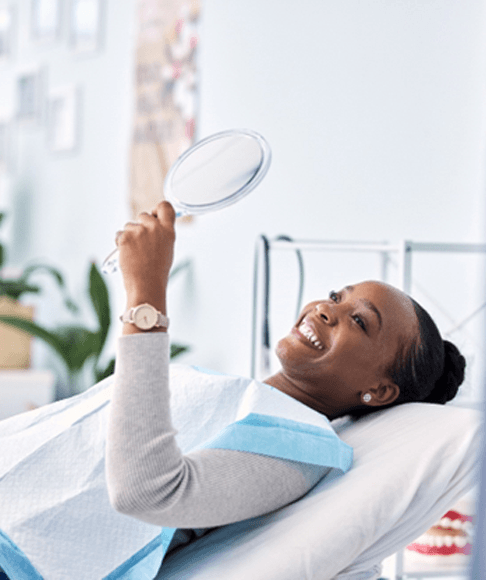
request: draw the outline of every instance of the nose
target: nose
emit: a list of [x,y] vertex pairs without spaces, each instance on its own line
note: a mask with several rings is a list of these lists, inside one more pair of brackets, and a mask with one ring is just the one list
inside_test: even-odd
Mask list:
[[337,323],[337,318],[334,304],[330,304],[326,302],[319,302],[315,308],[317,312],[319,317],[326,323],[332,326]]

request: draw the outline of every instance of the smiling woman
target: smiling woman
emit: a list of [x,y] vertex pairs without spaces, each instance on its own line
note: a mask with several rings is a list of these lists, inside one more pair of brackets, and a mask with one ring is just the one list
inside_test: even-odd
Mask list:
[[[39,548],[39,538],[57,548],[63,545],[63,556],[69,563],[69,578],[124,578],[128,570],[135,577],[155,578],[166,556],[214,528],[268,514],[297,501],[324,479],[331,484],[353,466],[353,449],[334,430],[330,420],[348,413],[360,414],[409,401],[445,402],[455,394],[464,374],[464,360],[453,345],[442,341],[431,319],[408,296],[387,284],[370,281],[349,286],[305,307],[288,335],[276,346],[282,369],[262,383],[243,377],[221,375],[182,365],[169,367],[169,345],[166,291],[175,245],[175,210],[166,200],[128,225],[116,237],[127,300],[114,375],[77,397],[0,424],[0,566],[14,579],[66,578],[66,566],[58,556]],[[22,485],[29,466],[34,466],[36,491],[34,504],[18,509],[23,503]],[[54,526],[52,514],[54,504],[58,511]],[[30,428],[40,424],[42,434]]]
[[[176,445],[169,406],[167,368],[163,358],[168,326],[165,289],[174,247],[174,210],[167,202],[162,202],[150,213],[141,213],[138,224],[129,224],[118,238],[121,268],[127,293],[127,308],[129,312],[145,302],[162,315],[164,322],[149,329],[127,318],[120,340],[107,443],[107,484],[113,506],[123,513],[153,524],[185,529],[172,537],[168,551],[196,537],[186,529],[204,530],[267,513],[298,499],[329,473],[331,463],[320,464],[305,454],[313,448],[322,458],[332,442],[315,441],[317,421],[330,420],[348,414],[362,414],[407,401],[435,400],[429,396],[439,377],[448,372],[450,355],[433,323],[406,294],[385,283],[369,281],[349,286],[305,307],[288,335],[281,339],[276,349],[282,370],[245,392],[233,424],[232,415],[216,396],[213,387],[202,397],[211,399],[211,419],[199,411],[195,421],[191,420],[192,409],[205,404],[191,399],[184,412],[186,428],[200,447],[184,455]],[[199,423],[202,415],[213,425],[226,425],[209,448],[203,449]],[[450,382],[446,397],[442,393],[436,402],[443,402],[455,394],[464,374],[464,359],[457,353],[454,380]],[[288,455],[292,438],[283,426],[299,432],[298,454]],[[232,404],[239,399],[236,386],[222,394]],[[292,405],[292,414],[280,416],[283,400]],[[351,467],[338,450],[342,472]],[[414,390],[416,382],[424,378],[428,374],[423,390]]]
[[333,419],[346,414],[362,415],[394,404],[415,401],[444,403],[454,397],[464,377],[465,360],[454,345],[441,339],[438,329],[425,310],[408,296],[394,287],[381,282],[368,281],[352,286],[347,286],[340,292],[331,292],[328,299],[311,303],[305,307],[289,335],[279,341],[276,352],[283,369],[264,381]]

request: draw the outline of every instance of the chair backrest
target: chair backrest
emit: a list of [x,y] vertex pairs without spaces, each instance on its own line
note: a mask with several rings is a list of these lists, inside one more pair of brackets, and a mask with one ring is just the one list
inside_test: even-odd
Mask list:
[[274,513],[217,529],[167,557],[159,576],[165,580],[212,580],[219,577],[228,580],[327,580],[335,578],[342,580],[377,578],[381,561],[414,540],[433,524],[475,484],[481,412],[451,406],[411,403],[376,413],[356,421],[338,421],[335,426],[341,438],[354,448],[354,466],[345,476],[326,478],[302,499]]

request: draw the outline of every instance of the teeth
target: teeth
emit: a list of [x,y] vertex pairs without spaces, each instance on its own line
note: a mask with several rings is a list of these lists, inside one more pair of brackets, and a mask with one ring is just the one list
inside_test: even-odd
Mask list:
[[299,327],[299,331],[315,346],[319,349],[322,350],[323,346],[322,344],[312,330],[307,324],[304,320],[300,325]]
[[460,548],[464,548],[469,541],[468,537],[462,536],[442,536],[430,535],[426,534],[417,539],[416,543],[432,547],[444,547],[442,546],[450,547],[454,545]]
[[473,526],[471,522],[467,520],[463,522],[459,519],[450,520],[452,519],[445,517],[440,520],[439,525],[440,527],[448,529],[452,529],[465,532],[465,533],[470,534]]
[[468,542],[468,538],[461,536],[463,537],[457,537],[454,539],[454,543],[460,548],[464,548]]

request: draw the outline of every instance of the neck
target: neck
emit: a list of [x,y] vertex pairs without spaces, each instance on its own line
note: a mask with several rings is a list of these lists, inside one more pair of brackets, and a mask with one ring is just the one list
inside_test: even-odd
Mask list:
[[330,420],[346,414],[341,410],[336,408],[332,405],[311,395],[308,391],[314,391],[315,389],[306,388],[306,384],[292,377],[290,377],[281,370],[275,374],[267,378],[263,382],[275,388],[297,400],[307,406],[326,416]]

